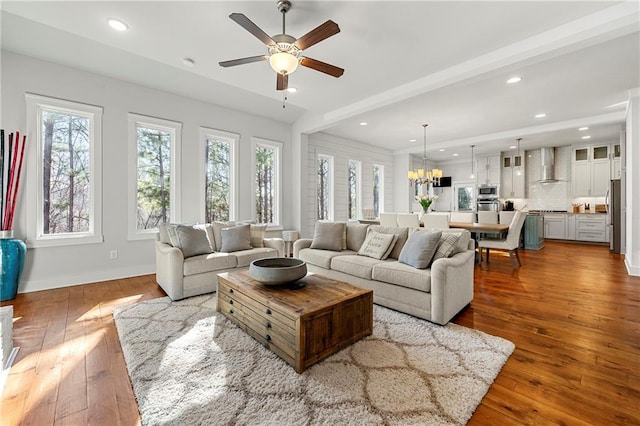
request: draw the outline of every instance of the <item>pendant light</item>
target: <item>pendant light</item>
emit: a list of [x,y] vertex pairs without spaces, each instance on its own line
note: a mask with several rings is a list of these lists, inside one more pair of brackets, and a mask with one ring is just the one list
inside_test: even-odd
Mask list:
[[474,149],[475,145],[471,145],[471,172],[470,179],[475,179],[474,168]]
[[[520,141],[523,139],[521,138],[517,138],[517,153],[516,158],[519,158],[520,163],[516,168],[516,175],[520,176],[522,173],[521,171],[522,159],[520,156]],[[514,161],[515,163],[515,158]]]
[[408,170],[408,178],[411,184],[429,184],[427,185],[435,184],[439,184],[441,178],[443,174],[442,170],[435,168],[430,171],[427,170],[426,142],[426,129],[429,124],[423,124],[424,134],[424,144],[422,162],[422,168],[415,170]]

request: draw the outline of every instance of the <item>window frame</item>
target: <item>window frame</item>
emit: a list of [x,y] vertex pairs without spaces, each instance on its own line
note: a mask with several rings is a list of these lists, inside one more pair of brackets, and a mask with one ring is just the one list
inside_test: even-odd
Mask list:
[[[353,220],[360,220],[362,217],[362,161],[349,159],[347,165],[347,186],[348,184],[347,193],[347,215],[348,219]],[[348,216],[350,215],[349,204],[350,200],[349,193],[351,185],[349,180],[351,175],[350,174],[350,170],[351,164],[354,164],[356,168],[356,189],[355,187],[356,195],[356,207],[355,209],[356,217],[352,218]]]
[[[61,246],[100,243],[104,241],[102,225],[102,130],[103,108],[99,106],[33,94],[25,93],[26,111],[26,122],[28,138],[26,152],[26,169],[23,176],[26,180],[26,230],[25,240],[27,247],[31,248]],[[42,152],[43,148],[42,131],[42,111],[49,111],[85,117],[89,120],[90,131],[89,150],[90,159],[89,204],[89,231],[85,232],[50,234],[43,234],[44,219],[42,214],[43,208],[43,198],[42,189],[43,181]],[[35,134],[35,146],[30,140]]]
[[252,170],[251,179],[251,204],[254,218],[257,218],[256,201],[256,168],[257,164],[256,157],[258,146],[265,147],[272,149],[276,152],[275,183],[275,191],[274,222],[267,223],[268,226],[281,226],[282,190],[282,159],[283,143],[258,137],[251,137],[251,166]]
[[229,220],[238,220],[237,216],[238,208],[238,190],[237,186],[238,178],[238,157],[237,153],[240,139],[240,135],[238,134],[216,129],[204,127],[200,127],[199,133],[200,137],[199,152],[200,163],[201,169],[199,174],[200,202],[201,204],[200,209],[201,221],[206,221],[206,204],[205,200],[206,184],[206,172],[207,162],[205,146],[208,138],[211,137],[230,140],[230,155],[229,162],[230,172],[229,185],[230,189],[229,194]]
[[[372,194],[374,202],[375,200],[375,171],[377,167],[380,171],[379,189],[378,200],[378,208],[377,217],[381,213],[385,213],[384,204],[384,197],[385,193],[384,189],[385,185],[384,184],[385,174],[384,165],[376,163],[374,163],[372,169]],[[375,202],[374,204],[374,210],[375,208]]]
[[169,132],[172,136],[170,153],[171,157],[170,175],[170,222],[179,224],[181,220],[180,212],[181,200],[180,188],[181,162],[180,154],[181,150],[181,137],[182,123],[134,113],[128,113],[128,158],[129,168],[128,213],[128,240],[146,240],[155,238],[158,228],[137,230],[137,157],[138,149],[137,130],[138,126]]
[[[318,201],[318,192],[320,188],[318,186],[318,168],[320,164],[320,160],[326,160],[328,165],[328,171],[327,182],[328,188],[327,211],[327,215],[328,217],[324,219],[316,218],[318,220],[328,220],[333,221],[335,216],[334,201],[335,194],[334,187],[335,189],[334,168],[334,157],[329,155],[323,154],[318,154],[316,160],[316,204]],[[320,206],[317,204],[317,208],[316,213],[317,214]]]

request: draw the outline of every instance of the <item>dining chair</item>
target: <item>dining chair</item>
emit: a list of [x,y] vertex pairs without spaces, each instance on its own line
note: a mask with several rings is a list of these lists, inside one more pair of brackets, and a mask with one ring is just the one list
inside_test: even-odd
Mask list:
[[381,226],[396,227],[398,226],[397,218],[397,214],[395,213],[381,213],[379,214],[380,224]]
[[462,222],[473,223],[474,221],[474,213],[472,212],[452,212],[450,216],[450,222]]
[[477,214],[477,221],[478,223],[487,224],[497,224],[498,222],[498,213],[494,211],[478,211]]
[[417,228],[420,226],[420,222],[418,214],[410,213],[397,213],[397,227]]
[[480,250],[480,260],[482,263],[482,249],[486,248],[486,262],[489,263],[489,255],[490,249],[505,250],[509,252],[511,263],[513,268],[516,268],[514,257],[518,260],[518,267],[522,265],[519,255],[520,235],[527,214],[521,211],[517,211],[514,216],[509,228],[506,238],[502,239],[479,239],[477,243]]
[[449,229],[449,219],[448,215],[434,214],[427,214],[422,217],[422,220],[424,225],[424,229]]
[[510,224],[512,220],[515,215],[515,211],[500,211],[499,214],[499,223],[502,224]]

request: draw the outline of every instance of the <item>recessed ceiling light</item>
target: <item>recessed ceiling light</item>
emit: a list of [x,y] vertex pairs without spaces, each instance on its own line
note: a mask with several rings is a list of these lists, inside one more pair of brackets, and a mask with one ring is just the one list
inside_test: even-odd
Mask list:
[[440,152],[444,152],[446,150],[444,148],[440,148],[439,150]]
[[287,92],[292,93],[296,93],[298,92],[298,88],[294,87],[289,87],[285,90],[287,90]]
[[517,83],[521,81],[521,77],[514,76],[516,77],[509,78],[507,81],[508,84],[513,84]]
[[129,26],[124,22],[118,19],[114,18],[108,18],[107,21],[109,26],[113,29],[119,31],[125,31],[129,29]]
[[535,117],[536,118],[542,118],[546,117],[546,113],[538,113],[540,114],[536,114]]
[[360,126],[366,126],[369,124],[366,122],[360,122],[360,124],[359,122]]
[[453,156],[456,157],[459,155],[458,153],[454,153]]
[[193,59],[189,58],[183,58],[183,60],[182,61],[185,66],[192,67],[195,65],[195,61]]
[[577,130],[581,131],[585,131],[589,129],[589,127],[581,127]]
[[409,142],[416,142],[416,139],[410,139]]
[[516,146],[513,145],[508,148],[512,149],[516,149]]
[[584,135],[586,136],[582,136],[582,139],[589,139],[592,137],[589,135]]

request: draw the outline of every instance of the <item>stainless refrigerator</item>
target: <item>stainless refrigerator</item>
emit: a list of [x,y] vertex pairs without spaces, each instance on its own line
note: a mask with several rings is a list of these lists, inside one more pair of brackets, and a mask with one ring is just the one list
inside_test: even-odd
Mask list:
[[607,205],[607,209],[609,225],[610,245],[610,251],[614,253],[621,253],[621,219],[622,221],[621,212],[621,181],[619,180],[611,180],[610,183],[605,202]]

